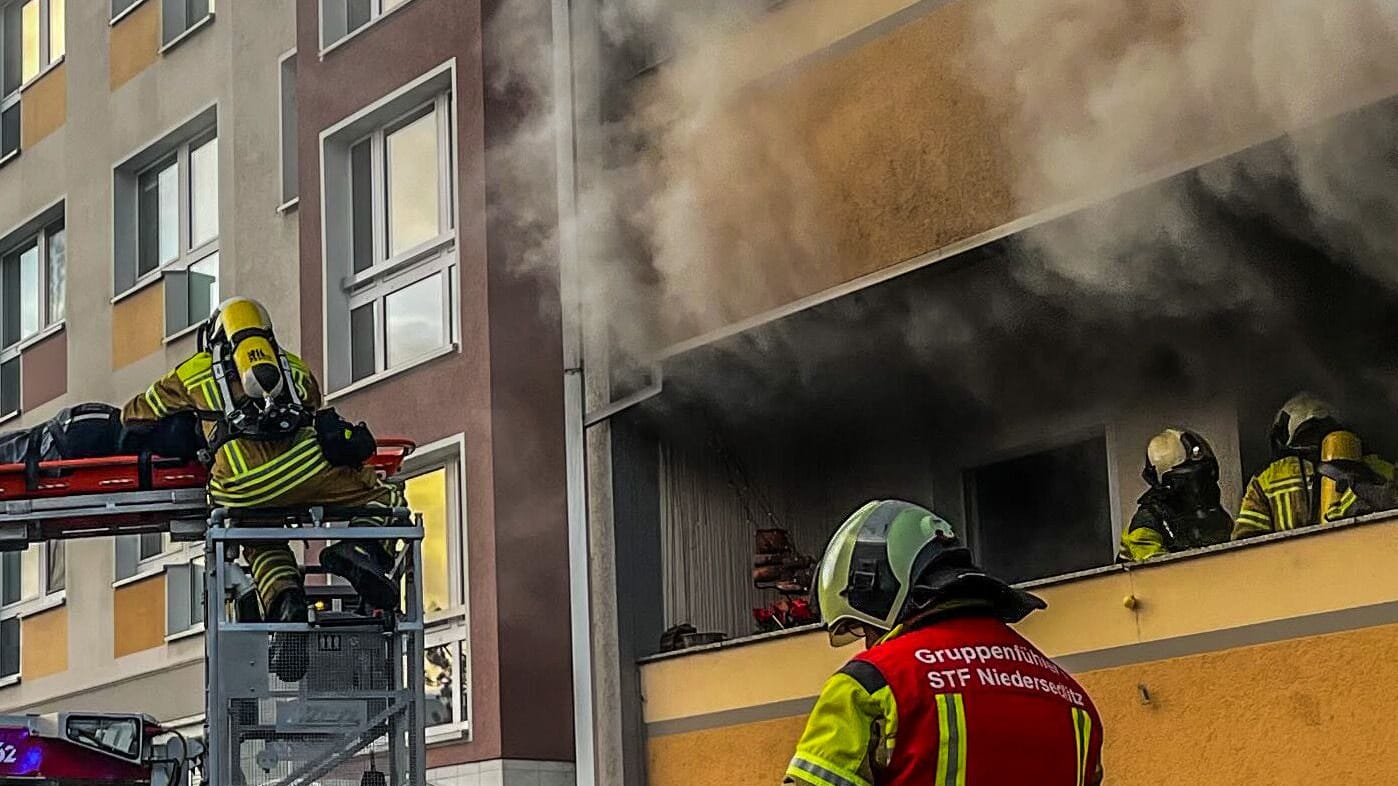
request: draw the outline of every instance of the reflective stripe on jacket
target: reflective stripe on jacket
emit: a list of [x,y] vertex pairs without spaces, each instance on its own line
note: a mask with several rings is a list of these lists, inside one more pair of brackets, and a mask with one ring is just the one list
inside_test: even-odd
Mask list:
[[[1307,526],[1317,523],[1315,506],[1319,505],[1319,475],[1313,462],[1297,456],[1287,456],[1275,461],[1249,482],[1232,534],[1234,540]],[[1336,521],[1359,513],[1359,500],[1352,489],[1347,489],[1323,515],[1326,522]],[[1392,483],[1395,477],[1394,465],[1374,455],[1364,456],[1365,465]]]
[[1043,786],[1090,786],[1099,782],[1102,726],[1094,705],[1075,680],[1000,620],[979,615],[947,618],[890,637],[853,660],[828,681],[817,702],[786,774],[786,782],[805,786]]
[[[210,495],[216,504],[237,507],[248,507],[266,504],[330,468],[321,451],[313,429],[305,427],[289,438],[280,440],[231,439],[215,454],[209,489]],[[123,409],[123,422],[152,421],[175,413],[193,411],[199,413],[206,437],[212,439],[217,420],[223,416],[224,403],[215,381],[209,352],[196,354],[156,381],[144,392],[134,397]],[[319,409],[323,403],[319,384],[301,359],[287,353],[292,380],[304,405],[311,410]],[[241,382],[233,375],[227,379],[230,392],[236,399],[243,396]]]

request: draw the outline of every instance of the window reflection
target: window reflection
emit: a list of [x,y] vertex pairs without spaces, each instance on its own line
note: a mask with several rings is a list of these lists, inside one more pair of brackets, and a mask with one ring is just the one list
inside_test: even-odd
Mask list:
[[386,323],[386,363],[389,368],[421,357],[446,344],[445,316],[442,304],[443,293],[442,274],[438,273],[388,295],[385,301]]
[[435,113],[430,112],[387,136],[387,172],[388,192],[389,256],[395,256],[437,236],[440,232],[439,209],[438,139]]
[[27,82],[38,75],[40,68],[40,49],[39,0],[29,0],[22,7],[22,81]]
[[65,0],[49,0],[49,62],[56,62],[66,54],[66,17]]
[[423,561],[420,572],[425,612],[430,613],[450,608],[449,531],[448,469],[444,467],[406,480],[404,490],[409,507],[423,517],[424,537],[421,548]]
[[190,152],[191,182],[191,215],[190,242],[191,248],[197,248],[217,237],[219,231],[218,220],[218,143],[216,137]]
[[456,689],[456,671],[455,642],[449,644],[427,648],[425,652],[424,675],[425,711],[425,722],[428,727],[446,724],[454,722],[454,707],[458,693]]

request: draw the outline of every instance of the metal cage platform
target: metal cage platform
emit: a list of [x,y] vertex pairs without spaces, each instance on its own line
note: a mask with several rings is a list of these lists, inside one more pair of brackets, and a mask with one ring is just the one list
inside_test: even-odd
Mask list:
[[[424,673],[422,592],[418,577],[423,533],[420,520],[407,510],[310,508],[277,510],[214,509],[206,534],[206,783],[221,786],[425,786]],[[246,622],[235,619],[231,589],[239,579],[233,561],[243,543],[307,543],[307,580],[325,579],[307,588],[314,606],[309,623]],[[359,614],[357,597],[349,586],[334,582],[311,561],[317,541],[376,541],[402,544],[394,570],[404,590],[397,613]],[[294,682],[283,681],[271,669],[270,651],[275,643],[305,657],[305,676]]]

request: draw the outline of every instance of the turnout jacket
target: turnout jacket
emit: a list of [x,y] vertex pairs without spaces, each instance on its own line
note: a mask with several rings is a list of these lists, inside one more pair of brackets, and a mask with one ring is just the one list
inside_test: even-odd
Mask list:
[[899,629],[846,665],[826,683],[786,773],[786,783],[805,786],[1094,786],[1100,782],[1102,722],[1090,698],[1074,679],[1003,622],[980,611],[948,615],[905,631]]

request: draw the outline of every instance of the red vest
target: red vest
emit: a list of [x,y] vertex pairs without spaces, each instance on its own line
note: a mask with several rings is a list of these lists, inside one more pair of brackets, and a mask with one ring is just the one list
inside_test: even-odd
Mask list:
[[963,617],[944,620],[904,633],[861,654],[856,660],[873,666],[892,691],[897,706],[898,724],[892,758],[876,778],[879,786],[1080,786],[1091,783],[1101,758],[1102,726],[1097,711],[1081,685],[1006,624],[989,617]]

